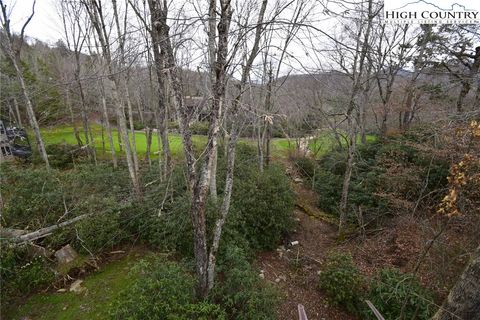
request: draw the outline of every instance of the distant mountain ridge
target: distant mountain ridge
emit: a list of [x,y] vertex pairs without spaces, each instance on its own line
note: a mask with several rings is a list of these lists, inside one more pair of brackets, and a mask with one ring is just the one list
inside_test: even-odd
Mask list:
[[403,9],[408,6],[422,3],[428,5],[432,6],[437,9],[443,11],[451,11],[455,10],[454,7],[457,6],[463,8],[464,11],[477,11],[473,9],[467,9],[466,6],[457,2],[451,4],[450,8],[447,9],[439,7],[438,5],[425,0],[416,0],[418,1],[413,1],[406,4],[400,7],[393,9],[394,10],[398,10]]

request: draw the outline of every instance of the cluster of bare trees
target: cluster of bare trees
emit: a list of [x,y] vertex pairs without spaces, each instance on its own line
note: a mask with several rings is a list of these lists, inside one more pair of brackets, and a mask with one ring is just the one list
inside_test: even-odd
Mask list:
[[[163,0],[58,0],[67,58],[74,64],[63,64],[59,85],[63,90],[66,110],[71,120],[78,145],[85,146],[92,161],[98,161],[90,116],[93,109],[101,114],[102,136],[105,131],[110,149],[112,164],[116,169],[120,158],[125,159],[135,196],[141,200],[140,171],[142,164],[136,151],[135,120],[144,124],[147,143],[147,163],[151,164],[151,146],[155,127],[159,146],[160,179],[168,179],[173,167],[169,135],[169,120],[177,123],[181,136],[191,203],[190,211],[194,232],[194,249],[200,296],[206,296],[215,282],[215,263],[223,228],[228,215],[234,179],[236,146],[243,129],[250,126],[256,140],[260,170],[270,163],[273,126],[285,124],[308,129],[292,131],[297,137],[315,131],[322,124],[332,130],[340,146],[346,146],[347,158],[340,209],[339,235],[343,236],[347,219],[350,180],[356,159],[357,137],[365,144],[367,130],[375,128],[383,138],[392,125],[392,114],[398,114],[398,126],[402,131],[409,128],[433,89],[427,85],[430,75],[442,75],[446,89],[457,88],[456,112],[480,107],[480,87],[479,83],[480,49],[474,45],[478,27],[387,25],[382,19],[382,2],[371,0],[340,3],[269,0],[214,0],[174,2]],[[21,92],[26,116],[35,135],[37,148],[47,168],[49,163],[30,93],[25,81],[21,63],[25,29],[34,16],[35,1],[31,13],[18,36],[12,32],[7,4],[0,0],[2,11],[1,47],[3,54],[14,67]],[[206,103],[201,104],[208,127],[207,143],[199,153],[195,150],[191,127],[193,112],[186,101],[191,94],[186,73],[195,74],[194,68],[200,83],[197,88]],[[223,194],[219,195],[217,189],[218,144],[224,140],[227,169]],[[212,236],[206,233],[206,203],[209,196],[219,204],[219,213]],[[306,73],[314,82],[313,86],[297,85],[297,89],[286,91],[281,88],[294,72]],[[116,123],[121,155],[115,150],[112,123]],[[316,23],[317,15],[334,19],[328,26]],[[309,63],[295,57],[301,51],[308,52]],[[75,123],[79,113],[82,125],[81,134]],[[467,97],[472,88],[476,89],[475,97],[467,101]],[[72,94],[79,98],[73,104]]]

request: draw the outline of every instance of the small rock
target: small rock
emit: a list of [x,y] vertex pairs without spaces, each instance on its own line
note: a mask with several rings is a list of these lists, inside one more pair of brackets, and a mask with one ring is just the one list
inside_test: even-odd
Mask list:
[[278,283],[282,280],[280,278],[276,278],[275,281],[277,283]]
[[62,309],[62,310],[66,310],[68,307],[68,305],[65,305]]
[[69,291],[71,292],[78,293],[84,292],[83,291],[87,288],[82,287],[81,285],[83,282],[83,280],[77,280],[71,284]]
[[259,276],[261,279],[265,279],[265,277],[264,273],[260,273]]
[[293,241],[289,244],[291,244],[291,246],[295,246],[299,244],[299,241]]
[[55,252],[55,256],[59,264],[66,264],[73,261],[74,259],[78,257],[78,255],[74,249],[68,244]]
[[58,289],[57,292],[59,293],[63,293],[67,291],[65,288],[60,288],[62,289]]
[[303,179],[299,178],[295,178],[294,181],[296,183],[302,183],[303,181]]

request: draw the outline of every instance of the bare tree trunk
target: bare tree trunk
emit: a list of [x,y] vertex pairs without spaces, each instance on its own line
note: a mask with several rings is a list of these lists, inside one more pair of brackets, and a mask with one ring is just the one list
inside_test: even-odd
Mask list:
[[81,104],[81,114],[86,145],[87,145],[88,149],[88,153],[91,158],[96,164],[96,152],[94,144],[93,136],[90,129],[86,107],[85,97],[84,93],[83,86],[80,79],[80,52],[75,52],[75,67],[74,74],[75,80],[77,84],[80,96]]
[[125,154],[128,168],[134,191],[137,197],[141,197],[141,192],[138,178],[132,154],[131,146],[130,144],[125,116],[123,106],[121,102],[118,94],[120,85],[118,80],[114,81],[114,87],[113,89],[114,101],[117,107],[115,108],[117,117],[118,125],[120,132],[119,132],[123,140],[124,144]]
[[128,82],[129,81],[125,80],[125,92],[127,103],[128,114],[129,118],[129,122],[130,130],[132,138],[131,137],[132,147],[132,157],[135,170],[136,176],[138,176],[139,170],[139,164],[137,151],[136,144],[136,138],[134,124],[133,117],[133,113],[130,96],[128,86]]
[[151,128],[147,126],[145,129],[146,141],[147,145],[146,149],[146,153],[145,158],[149,165],[150,168],[152,164],[151,159],[151,153],[152,135],[152,130]]
[[415,109],[415,94],[417,90],[416,81],[422,70],[425,64],[425,58],[427,45],[430,40],[430,36],[432,32],[432,25],[424,25],[424,34],[423,34],[419,44],[420,47],[418,56],[414,62],[414,71],[407,87],[407,94],[405,106],[404,105],[403,120],[400,116],[401,122],[400,129],[405,130],[409,128],[414,117]]
[[4,35],[2,31],[2,39],[0,39],[0,47],[12,64],[15,70],[16,74],[26,105],[27,116],[34,133],[38,150],[46,166],[48,171],[50,168],[48,157],[37,120],[34,111],[33,105],[29,95],[28,91],[20,64],[20,55],[21,49],[24,39],[24,33],[25,29],[33,17],[35,10],[35,2],[33,2],[32,11],[31,15],[28,17],[21,30],[18,41],[18,45],[15,46],[15,40],[12,35],[10,28],[10,22],[9,15],[7,12],[7,5],[0,0],[0,5],[2,13],[2,17],[0,20],[2,24],[2,29],[5,33]]
[[[368,3],[367,24],[362,45],[360,47],[360,36],[362,29],[359,30],[359,38],[357,41],[357,54],[353,66],[353,79],[352,90],[346,115],[347,119],[349,132],[348,139],[347,163],[343,182],[340,206],[340,211],[338,235],[341,240],[344,237],[345,227],[347,221],[348,199],[350,183],[353,168],[356,149],[357,129],[358,113],[354,110],[359,107],[356,104],[356,98],[364,79],[364,66],[369,44],[369,40],[373,17],[372,8],[373,7],[372,0],[369,0]],[[353,118],[357,115],[357,119]]]
[[340,239],[343,239],[347,220],[348,201],[349,189],[353,167],[354,167],[354,161],[356,149],[356,139],[357,133],[355,121],[349,116],[348,122],[349,130],[348,140],[347,157],[346,167],[344,175],[340,205],[339,230],[338,234]]
[[50,168],[48,157],[37,120],[34,112],[32,103],[30,98],[28,92],[22,73],[14,56],[11,56],[10,59],[13,65],[17,75],[17,78],[19,82],[26,105],[28,119],[32,128],[34,132],[35,137],[38,150],[42,158],[45,163],[47,169],[49,170]]
[[105,156],[106,151],[105,134],[105,119],[103,117],[103,113],[102,111],[101,124],[101,136],[102,148],[102,152]]
[[[209,86],[210,90],[210,94],[213,95],[214,87],[216,76],[215,70],[216,54],[216,1],[210,1],[209,5],[208,30],[208,49],[210,76],[210,81]],[[210,181],[210,195],[213,201],[216,203],[218,198],[217,193],[217,184],[216,175],[217,171],[218,151],[216,147],[214,151],[213,149],[212,169]],[[212,105],[215,100],[211,99]]]
[[226,147],[227,151],[227,169],[225,181],[225,186],[222,205],[220,209],[220,217],[216,222],[213,238],[212,245],[210,249],[207,272],[208,282],[208,290],[212,289],[214,285],[215,275],[216,255],[219,247],[222,231],[228,215],[232,192],[234,177],[234,172],[236,152],[236,146],[240,130],[238,117],[240,101],[244,91],[245,86],[249,77],[253,62],[259,51],[260,40],[263,28],[262,25],[267,5],[268,0],[263,0],[258,19],[256,28],[254,44],[242,72],[242,77],[238,89],[238,94],[233,102],[231,114],[232,122],[232,130]]
[[262,135],[260,123],[257,128],[258,129],[257,134],[257,147],[258,163],[258,167],[260,172],[263,172],[264,168],[264,162],[263,147],[264,143],[262,137]]
[[211,174],[210,183],[209,190],[210,188],[210,195],[212,199],[215,203],[218,201],[217,188],[217,178],[216,180],[217,173],[218,151],[218,146],[213,152],[212,166],[211,170],[212,170]]
[[[152,45],[154,64],[156,74],[158,83],[157,89],[158,97],[158,110],[155,114],[159,139],[158,148],[162,147],[163,163],[162,175],[165,179],[171,170],[171,154],[168,137],[167,114],[167,99],[168,95],[165,78],[164,68],[166,63],[165,58],[166,53],[160,50],[161,40],[164,35],[161,34],[161,29],[158,24],[162,19],[162,13],[159,7],[161,5],[152,0],[148,0],[148,4],[150,9],[151,15],[150,15],[152,27],[150,30],[150,34],[152,41]],[[162,156],[161,158],[159,153],[159,164],[161,164]]]
[[455,285],[451,290],[446,300],[431,320],[442,320],[459,319],[480,320],[480,247],[478,247],[474,253],[470,262]]
[[49,235],[54,231],[58,229],[69,225],[77,222],[83,219],[92,215],[93,214],[85,214],[78,216],[69,220],[47,227],[16,237],[11,240],[16,243],[21,243],[31,241],[45,237]]
[[360,106],[359,115],[360,128],[361,142],[362,144],[366,144],[367,141],[366,136],[366,112],[370,99],[370,94],[371,82],[370,78],[372,69],[372,64],[370,61],[369,64],[367,68],[366,77],[366,82],[365,86],[363,90],[363,97],[362,102]]
[[[131,149],[126,121],[124,107],[119,95],[119,91],[127,89],[127,82],[124,74],[116,72],[110,50],[110,45],[108,41],[109,37],[109,33],[105,24],[102,5],[100,1],[94,0],[82,2],[90,18],[93,27],[99,39],[101,46],[102,53],[107,65],[110,79],[114,85],[112,89],[119,131],[119,135],[123,140],[128,169],[134,192],[137,197],[141,197],[141,192],[138,175],[134,162]],[[112,0],[113,14],[117,29],[120,53],[120,58],[119,65],[123,66],[125,61],[124,48],[126,30],[122,33],[120,27],[116,0]]]
[[463,111],[463,103],[464,99],[467,95],[469,92],[471,88],[470,82],[468,81],[462,81],[462,87],[457,100],[456,106],[456,110],[459,114],[460,113]]
[[69,108],[70,117],[73,128],[74,135],[76,139],[77,143],[77,144],[80,148],[83,144],[83,143],[79,134],[78,129],[76,124],[74,115],[73,110],[70,99],[69,89],[67,88],[65,91],[65,105],[66,103],[68,110]]
[[105,94],[104,96],[103,83],[102,86],[102,106],[103,116],[107,133],[109,139],[110,153],[111,151],[112,161],[113,165],[115,169],[118,167],[116,154],[113,136],[109,121],[108,112],[107,108]]
[[194,234],[194,249],[196,270],[198,281],[198,287],[197,294],[201,297],[206,297],[208,293],[208,259],[205,210],[206,210],[206,199],[209,188],[212,168],[213,152],[217,147],[217,142],[219,127],[219,116],[224,102],[226,85],[225,72],[227,64],[228,44],[228,36],[232,12],[229,0],[222,0],[220,7],[220,17],[218,25],[218,37],[217,56],[215,69],[216,77],[213,89],[213,102],[210,115],[210,122],[207,145],[205,149],[199,174],[196,173],[193,144],[189,124],[189,117],[188,112],[184,106],[182,89],[177,72],[175,60],[169,34],[169,28],[166,21],[167,7],[161,8],[158,3],[151,2],[151,8],[152,14],[159,13],[161,18],[151,23],[162,32],[161,46],[166,55],[167,68],[169,72],[172,86],[174,104],[180,124],[184,151],[186,160],[189,186],[192,193],[191,216]]
[[117,125],[116,123],[117,131],[117,137],[119,149],[120,152],[123,152],[123,139],[121,133],[120,125],[117,118]]
[[23,128],[23,126],[20,112],[17,99],[14,97],[13,96],[13,100],[15,111],[17,118],[19,127]]
[[[270,114],[265,119],[265,127],[266,125],[264,144],[265,142],[265,165],[268,167],[270,164],[270,148],[271,134],[273,122],[273,118]],[[268,77],[267,90],[265,98],[265,110],[269,113],[272,111],[272,100],[273,80],[274,82],[273,76],[273,72],[271,64],[268,73]]]

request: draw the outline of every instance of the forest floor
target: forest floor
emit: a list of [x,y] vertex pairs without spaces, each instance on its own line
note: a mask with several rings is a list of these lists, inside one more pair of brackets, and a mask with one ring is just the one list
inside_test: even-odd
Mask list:
[[98,269],[92,270],[85,276],[81,274],[77,277],[83,281],[80,286],[81,294],[69,290],[71,283],[67,282],[63,285],[58,283],[53,287],[48,288],[42,292],[39,292],[25,299],[18,308],[7,313],[5,319],[20,320],[48,320],[52,319],[65,320],[100,320],[109,318],[108,311],[110,303],[116,298],[121,291],[131,285],[134,279],[128,276],[132,266],[139,260],[153,254],[154,253],[145,248],[139,247],[132,247],[132,248],[105,254],[105,257],[98,262]]
[[291,165],[287,165],[287,170],[292,178],[293,186],[297,196],[297,204],[294,213],[297,225],[288,242],[274,251],[259,253],[255,265],[260,269],[260,275],[275,285],[281,294],[281,302],[278,309],[277,314],[279,320],[287,320],[298,319],[298,304],[302,304],[305,308],[309,320],[319,319],[332,320],[338,319],[347,320],[356,318],[337,307],[329,304],[326,296],[319,288],[319,273],[326,254],[337,246],[336,236],[337,228],[334,221],[317,208],[318,197],[316,193],[304,185]]

